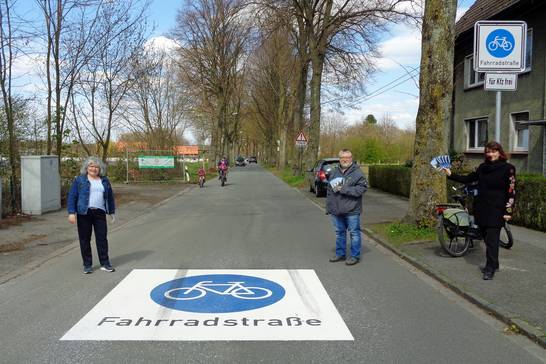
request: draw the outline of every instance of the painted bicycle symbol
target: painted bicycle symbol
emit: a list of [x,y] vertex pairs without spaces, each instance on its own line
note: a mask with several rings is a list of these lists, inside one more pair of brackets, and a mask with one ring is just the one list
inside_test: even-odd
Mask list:
[[260,287],[248,287],[244,286],[244,282],[240,281],[221,283],[213,283],[213,281],[200,281],[192,286],[176,288],[167,291],[163,294],[167,298],[175,300],[194,300],[202,297],[209,293],[220,295],[228,295],[239,299],[252,300],[266,299],[272,295],[272,291],[268,289]]
[[509,51],[513,48],[513,44],[504,37],[496,36],[493,40],[488,43],[488,49],[493,52],[497,50],[499,47],[508,52]]
[[256,276],[236,274],[205,274],[203,275],[187,276],[164,282],[153,288],[150,294],[151,299],[159,305],[172,309],[189,312],[214,313],[239,312],[262,308],[276,303],[285,296],[285,289],[279,284],[271,280]]

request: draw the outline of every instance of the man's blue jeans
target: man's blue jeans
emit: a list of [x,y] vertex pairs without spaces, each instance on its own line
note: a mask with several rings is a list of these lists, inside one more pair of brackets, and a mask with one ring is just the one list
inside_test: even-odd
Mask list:
[[355,215],[330,215],[332,223],[335,229],[336,239],[336,256],[346,256],[346,241],[347,231],[349,232],[351,241],[351,257],[360,258],[361,248],[361,237],[360,214]]

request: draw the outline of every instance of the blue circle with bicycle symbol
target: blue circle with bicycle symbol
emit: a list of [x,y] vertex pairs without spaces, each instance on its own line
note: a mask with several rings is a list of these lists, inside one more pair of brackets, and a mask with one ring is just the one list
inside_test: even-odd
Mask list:
[[179,278],[163,283],[155,287],[150,294],[151,299],[159,305],[176,310],[200,313],[222,313],[246,311],[260,308],[274,304],[283,298],[286,290],[279,284],[269,280],[252,276],[229,274],[211,274]]
[[514,49],[515,45],[515,40],[513,35],[508,31],[504,29],[497,29],[489,34],[486,39],[486,47],[489,53],[494,57],[499,58],[503,58],[511,54]]

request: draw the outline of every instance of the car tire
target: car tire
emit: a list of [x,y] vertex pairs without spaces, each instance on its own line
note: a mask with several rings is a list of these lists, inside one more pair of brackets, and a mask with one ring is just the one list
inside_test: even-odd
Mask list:
[[318,199],[318,197],[322,197],[324,196],[324,192],[316,185],[315,186],[315,195]]

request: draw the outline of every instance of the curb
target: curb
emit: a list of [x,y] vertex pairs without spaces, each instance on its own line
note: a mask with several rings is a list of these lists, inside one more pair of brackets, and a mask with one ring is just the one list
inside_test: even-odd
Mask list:
[[[8,273],[4,276],[0,278],[0,286],[14,279],[27,273],[29,273],[38,268],[50,260],[65,254],[78,247],[79,247],[79,240],[75,240],[66,246],[61,248],[34,262],[29,263],[20,268]],[[150,210],[157,208],[182,195],[194,187],[191,184],[189,187],[149,207],[148,211],[144,212],[121,224],[117,225],[108,231],[110,232],[114,232],[123,228],[128,224],[133,222],[137,219],[150,213]]]
[[452,281],[448,278],[436,272],[407,254],[385,242],[380,239],[377,235],[367,228],[361,230],[370,238],[383,247],[387,249],[426,274],[439,282],[454,292],[468,301],[474,304],[494,317],[508,325],[516,327],[519,332],[533,341],[546,350],[546,338],[543,332],[517,317],[512,317],[511,314],[500,307],[487,301],[480,297],[472,294],[459,287]]

